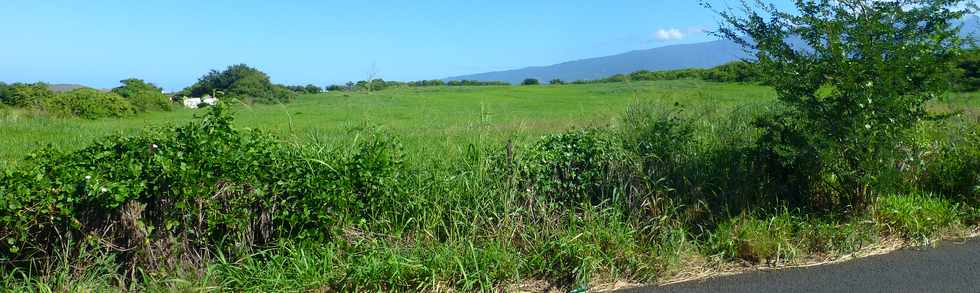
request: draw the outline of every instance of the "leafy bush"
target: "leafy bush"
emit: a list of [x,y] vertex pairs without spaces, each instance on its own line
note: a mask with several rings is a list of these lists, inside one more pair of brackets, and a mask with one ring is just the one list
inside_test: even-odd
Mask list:
[[963,128],[956,127],[951,130],[950,137],[935,152],[934,159],[925,162],[925,176],[923,184],[926,189],[944,195],[953,200],[973,205],[980,204],[980,124],[974,124]]
[[3,91],[0,95],[0,100],[5,104],[16,107],[25,108],[35,108],[40,106],[46,100],[50,99],[54,94],[45,83],[38,82],[33,84],[15,83],[4,87]]
[[887,195],[879,198],[875,216],[880,224],[894,233],[915,240],[927,239],[954,225],[959,224],[963,213],[959,206],[941,198],[916,193],[907,195]]
[[62,249],[78,250],[87,245],[119,255],[121,261],[136,264],[145,269],[174,266],[176,261],[202,262],[211,250],[230,255],[275,243],[282,237],[297,239],[325,239],[331,235],[334,224],[352,222],[370,217],[373,203],[385,192],[400,168],[400,157],[390,137],[377,136],[362,142],[350,153],[321,153],[282,145],[275,138],[258,131],[240,131],[233,128],[225,106],[211,107],[208,115],[186,126],[147,132],[139,136],[108,138],[76,152],[62,153],[47,149],[31,155],[25,162],[0,174],[0,196],[4,205],[0,207],[0,255],[7,260],[42,261],[53,252]]
[[551,201],[565,203],[598,202],[606,198],[615,186],[621,182],[624,168],[629,164],[620,144],[615,141],[611,133],[600,130],[583,129],[544,137],[531,146],[518,160],[518,175],[526,189],[541,196],[547,196]]
[[963,91],[976,91],[980,90],[980,49],[975,48],[964,54],[957,64],[957,68],[959,69],[960,73],[956,81],[957,82],[956,89]]
[[[804,188],[801,193],[812,197],[815,206],[826,208],[844,208],[865,205],[869,200],[871,190],[890,151],[902,138],[905,132],[926,117],[925,103],[948,89],[953,62],[961,54],[963,41],[958,35],[959,28],[952,23],[968,11],[958,8],[966,1],[885,1],[849,0],[847,1],[797,2],[798,16],[758,2],[757,11],[747,4],[744,16],[731,11],[720,13],[726,25],[717,34],[756,52],[760,72],[776,90],[779,100],[789,107],[784,112],[761,120],[759,126],[767,130],[760,144],[772,158],[772,162],[788,174],[787,179]],[[798,37],[803,46],[792,42]]]
[[561,85],[565,83],[565,82],[560,79],[555,78],[557,79],[552,79],[550,82],[549,80],[549,84],[554,85]]
[[67,117],[79,117],[88,119],[92,119],[108,117],[121,117],[131,115],[135,113],[135,109],[126,99],[112,92],[102,92],[94,89],[86,88],[80,88],[68,92],[60,93],[49,98],[43,102],[44,109],[50,113],[55,115]]
[[524,86],[531,85],[539,85],[540,83],[537,79],[531,78],[527,78],[522,81],[521,85],[526,85]]
[[152,84],[139,79],[132,78],[120,81],[123,85],[119,87],[112,89],[112,92],[124,98],[132,104],[136,111],[140,112],[155,111],[159,110],[166,111],[171,111],[171,104],[169,98],[162,93],[162,89]]

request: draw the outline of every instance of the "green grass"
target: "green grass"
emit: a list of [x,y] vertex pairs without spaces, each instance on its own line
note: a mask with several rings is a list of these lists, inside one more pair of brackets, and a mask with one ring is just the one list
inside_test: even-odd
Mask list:
[[[369,93],[333,93],[300,96],[295,102],[283,105],[236,106],[236,126],[265,129],[287,139],[303,142],[333,143],[348,136],[349,130],[360,127],[380,127],[398,135],[409,152],[427,156],[434,154],[459,154],[467,144],[481,145],[513,139],[520,141],[576,127],[615,125],[626,107],[637,100],[654,100],[663,105],[682,104],[697,112],[712,115],[743,105],[768,102],[775,98],[771,89],[759,86],[713,83],[690,80],[584,85],[402,88]],[[48,144],[67,150],[78,149],[97,138],[115,134],[134,134],[144,127],[187,123],[199,110],[178,109],[172,112],[153,112],[130,118],[90,120],[76,119],[29,118],[25,115],[0,117],[0,166],[22,159],[25,153]]]

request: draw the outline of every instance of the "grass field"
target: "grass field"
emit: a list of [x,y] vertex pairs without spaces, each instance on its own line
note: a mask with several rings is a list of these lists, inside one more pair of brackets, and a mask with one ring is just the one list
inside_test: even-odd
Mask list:
[[[520,87],[516,86],[488,87],[439,87],[394,89],[371,93],[332,93],[302,96],[293,103],[275,106],[261,105],[236,107],[236,124],[242,127],[260,128],[271,131],[283,138],[302,141],[335,139],[347,135],[348,130],[359,127],[380,127],[398,135],[411,153],[453,152],[470,143],[479,144],[485,140],[498,142],[508,139],[522,140],[576,127],[615,125],[626,107],[637,100],[652,101],[668,106],[677,103],[687,106],[691,111],[708,115],[727,111],[735,107],[761,104],[775,99],[771,89],[759,86],[713,83],[690,80],[604,84]],[[101,120],[29,118],[8,115],[0,125],[0,163],[10,163],[23,157],[25,153],[47,144],[67,150],[80,148],[96,138],[114,134],[132,134],[145,127],[185,123],[193,118],[195,110],[179,109],[172,112],[154,112],[130,118]]]
[[[884,180],[876,201],[856,211],[813,212],[787,203],[787,198],[811,196],[785,193],[776,175],[757,168],[762,158],[753,150],[759,134],[751,125],[752,116],[776,104],[774,92],[765,86],[680,80],[586,85],[400,88],[370,93],[332,93],[303,96],[287,105],[259,106],[233,105],[235,129],[258,128],[276,134],[275,143],[239,145],[260,140],[238,131],[230,137],[199,135],[212,130],[197,118],[208,110],[175,110],[122,119],[83,120],[34,117],[22,112],[9,112],[0,117],[0,170],[15,170],[0,177],[11,185],[0,190],[32,197],[38,206],[67,206],[77,211],[67,220],[93,218],[94,223],[121,223],[89,231],[70,221],[46,223],[34,219],[64,215],[53,208],[11,207],[24,222],[20,235],[58,234],[61,224],[89,240],[137,245],[135,250],[62,242],[37,266],[2,266],[0,286],[15,291],[105,291],[109,290],[186,291],[504,291],[590,288],[614,282],[652,283],[691,273],[722,270],[743,264],[781,266],[848,254],[895,237],[915,243],[950,235],[964,235],[980,224],[980,210],[962,187],[972,187],[979,153],[980,94],[953,94],[928,106],[936,113],[963,112],[943,123],[922,122],[907,149],[911,162],[922,163]],[[21,160],[25,154],[47,144],[64,151],[80,150],[108,135],[136,135],[142,128],[186,124],[135,140],[118,140],[34,165]],[[278,225],[314,234],[300,234],[285,228],[271,243],[250,245],[267,209]],[[402,165],[388,143],[356,136],[372,133],[363,128],[378,128],[397,137],[408,160]],[[692,125],[692,137],[677,136],[665,115],[681,105],[678,125]],[[189,237],[172,246],[205,255],[189,260],[175,248],[149,245],[174,237]],[[62,198],[61,189],[99,190],[103,193]],[[200,157],[188,156],[196,145],[215,146]],[[154,228],[121,229],[154,221],[161,222]],[[175,138],[174,133],[191,133],[188,146]],[[282,212],[297,207],[313,220]],[[201,217],[222,224],[200,229]],[[515,141],[513,155],[505,147],[507,139]],[[185,204],[172,207],[160,203],[183,200]],[[574,130],[595,126],[596,132]]]

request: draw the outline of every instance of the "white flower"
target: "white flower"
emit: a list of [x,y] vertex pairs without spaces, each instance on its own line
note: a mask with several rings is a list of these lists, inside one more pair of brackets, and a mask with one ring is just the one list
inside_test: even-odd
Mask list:
[[155,149],[159,147],[155,144],[153,144],[152,143],[151,148]]
[[866,124],[865,127],[866,129],[870,129],[873,127],[869,124]]
[[91,176],[89,175],[87,175],[83,178],[86,180],[90,180],[91,178]]
[[108,189],[104,187],[103,187],[99,189],[101,190],[100,191],[104,193],[109,191],[108,190]]

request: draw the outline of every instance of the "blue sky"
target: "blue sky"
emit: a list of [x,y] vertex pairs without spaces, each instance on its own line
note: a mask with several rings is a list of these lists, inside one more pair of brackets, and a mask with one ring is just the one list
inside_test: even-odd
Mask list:
[[[371,74],[390,80],[416,80],[556,63],[674,44],[706,41],[713,39],[700,31],[716,26],[718,17],[692,0],[600,1],[351,1],[115,1],[2,0],[0,10],[0,81],[76,83],[105,88],[116,86],[119,80],[130,77],[142,78],[171,90],[183,88],[211,69],[222,69],[230,64],[245,63],[267,72],[276,83],[324,85],[364,79]],[[715,0],[716,5],[736,4],[737,0]]]

